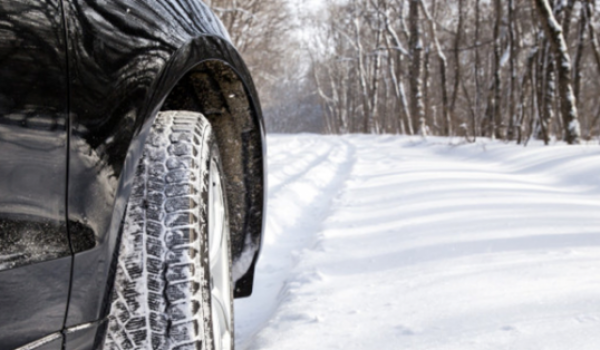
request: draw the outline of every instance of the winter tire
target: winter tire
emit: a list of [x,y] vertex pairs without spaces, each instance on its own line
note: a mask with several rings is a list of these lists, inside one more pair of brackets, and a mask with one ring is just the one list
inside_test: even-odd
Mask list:
[[138,168],[125,220],[119,255],[108,328],[104,349],[233,350],[233,314],[229,225],[218,151],[209,123],[200,113],[178,112],[160,112],[148,138],[143,157]]

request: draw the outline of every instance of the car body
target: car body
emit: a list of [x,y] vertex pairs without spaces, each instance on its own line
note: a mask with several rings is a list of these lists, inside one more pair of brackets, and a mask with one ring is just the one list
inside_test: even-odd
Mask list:
[[198,0],[141,1],[129,0],[3,0],[0,4],[0,349],[28,348],[35,349],[92,349],[105,330],[121,228],[137,165],[154,118],[160,110],[188,110],[203,113],[214,128],[223,161],[230,215],[234,288],[236,298],[251,295],[255,267],[261,244],[264,213],[265,144],[260,103],[248,70],[221,23],[205,4]]

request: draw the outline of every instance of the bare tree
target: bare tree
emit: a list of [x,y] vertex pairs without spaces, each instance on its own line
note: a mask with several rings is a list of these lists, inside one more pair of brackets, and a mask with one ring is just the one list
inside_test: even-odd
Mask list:
[[[441,80],[440,81],[440,85],[442,96],[442,109],[445,129],[444,130],[444,135],[450,135],[452,132],[448,101],[447,84],[447,60],[445,55],[443,52],[440,44],[438,38],[436,26],[436,22],[430,14],[425,5],[423,0],[419,0],[420,6],[429,25],[429,29],[430,33],[439,63]],[[460,75],[459,72],[456,72],[457,79]],[[453,102],[455,102],[456,97],[453,97]]]
[[565,141],[571,144],[576,144],[580,143],[581,134],[575,99],[572,87],[572,79],[571,62],[567,46],[563,35],[562,28],[555,18],[551,8],[547,0],[532,0],[538,9],[540,19],[550,42],[556,58],[559,63],[557,68],[559,79],[559,91],[561,106],[561,112],[565,129]]
[[501,100],[502,94],[501,90],[502,86],[501,75],[501,58],[502,54],[501,41],[501,27],[503,19],[503,9],[502,0],[494,0],[494,5],[496,17],[494,28],[494,36],[493,40],[494,44],[493,57],[493,67],[494,71],[493,78],[493,96],[491,100],[490,109],[493,128],[492,135],[496,138],[503,138],[503,127],[501,109]]
[[421,36],[420,21],[419,0],[409,0],[409,32],[410,36],[409,45],[411,60],[409,75],[410,87],[411,94],[410,105],[411,114],[413,117],[413,124],[419,124],[421,120],[425,117],[422,99],[422,71],[423,61],[422,57],[423,49],[423,44]]
[[[317,28],[307,45],[311,52],[309,81],[323,113],[327,132],[385,132],[413,134],[427,126],[429,135],[463,135],[469,139],[482,135],[526,144],[531,137],[541,139],[549,144],[555,134],[569,143],[600,136],[600,103],[594,93],[600,86],[600,49],[593,1],[556,0],[554,9],[548,0],[475,0],[473,4],[464,0],[450,1],[426,0],[352,0],[344,2],[330,2],[319,19],[306,27]],[[580,128],[587,131],[581,136]]]
[[596,31],[593,25],[593,5],[591,1],[588,1],[585,5],[585,11],[588,18],[588,25],[590,41],[591,43],[598,72],[600,73],[600,46],[598,42]]
[[[386,0],[384,3],[384,19],[387,36],[386,37],[386,47],[388,51],[388,55],[392,57],[389,62],[389,67],[390,73],[395,89],[397,104],[402,112],[398,114],[402,133],[414,134],[412,119],[408,105],[404,85],[402,78],[402,64],[403,56],[407,55],[400,38],[396,31],[393,28],[391,24],[390,14]],[[403,24],[402,13],[402,9],[399,14],[399,15]],[[406,128],[404,125],[406,122]]]
[[[458,21],[456,33],[454,43],[454,71],[455,75],[453,92],[450,107],[453,116],[456,116],[456,112],[455,112],[459,89],[460,82],[462,78],[461,75],[461,61],[460,48],[462,44],[462,40],[464,32],[464,0],[458,0]],[[452,135],[452,129],[447,130],[447,134]]]

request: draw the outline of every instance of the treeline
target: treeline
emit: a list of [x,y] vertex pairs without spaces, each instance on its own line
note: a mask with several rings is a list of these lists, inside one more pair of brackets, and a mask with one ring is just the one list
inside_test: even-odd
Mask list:
[[316,31],[310,42],[311,67],[309,75],[320,98],[327,133],[389,133],[463,136],[471,140],[481,136],[526,143],[531,138],[543,139],[547,143],[554,138],[573,144],[600,136],[600,48],[598,43],[597,10],[592,0],[349,0],[328,3],[326,17],[312,19],[311,26]]

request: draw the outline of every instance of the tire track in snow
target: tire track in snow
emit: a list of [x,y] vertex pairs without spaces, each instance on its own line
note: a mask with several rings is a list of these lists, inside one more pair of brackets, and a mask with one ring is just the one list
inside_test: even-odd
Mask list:
[[[310,248],[314,245],[323,220],[326,219],[332,201],[338,194],[350,173],[355,161],[355,147],[341,138],[327,138],[314,142],[314,136],[277,136],[276,140],[268,139],[270,167],[277,168],[269,174],[270,181],[273,176],[280,178],[275,185],[269,186],[269,199],[267,213],[276,213],[280,215],[268,215],[263,248],[257,269],[254,292],[251,298],[236,300],[236,348],[241,350],[257,348],[254,342],[254,335],[265,326],[285,298],[294,277],[292,271],[298,262],[303,251]],[[290,156],[289,146],[284,145],[299,140],[304,141],[300,157]],[[310,157],[303,156],[307,152],[313,153]],[[275,158],[275,164],[270,163]]]
[[[294,154],[288,154],[285,158],[278,161],[278,169],[271,174],[269,180],[269,195],[274,196],[287,185],[300,179],[313,169],[328,161],[333,148],[329,145],[325,145],[325,147],[319,147],[315,150],[306,150],[316,145],[312,143],[308,146],[303,147],[304,152],[299,157]],[[290,159],[294,159],[293,163],[289,165]],[[269,164],[270,168],[273,164]],[[281,165],[282,163],[287,165]]]
[[[263,305],[276,305],[269,313],[260,315],[260,332],[248,345],[247,350],[346,349],[457,349],[595,349],[600,348],[600,302],[597,297],[600,292],[600,241],[598,211],[600,149],[579,147],[524,148],[486,141],[488,151],[475,144],[449,148],[448,139],[415,142],[417,138],[356,136],[338,138],[311,137],[333,143],[350,142],[356,150],[356,160],[337,186],[338,192],[331,205],[322,205],[328,217],[314,207],[304,211],[300,219],[311,223],[311,233],[301,246],[306,247],[284,270],[291,275],[278,277],[281,293],[269,303],[249,304],[247,313]],[[301,196],[316,197],[306,188],[288,182],[272,199],[277,204],[269,214],[276,222],[286,210],[278,206],[285,199],[302,206]],[[294,229],[277,238],[277,244],[285,253],[286,240],[302,231]],[[293,225],[285,224],[272,232],[284,232]]]

